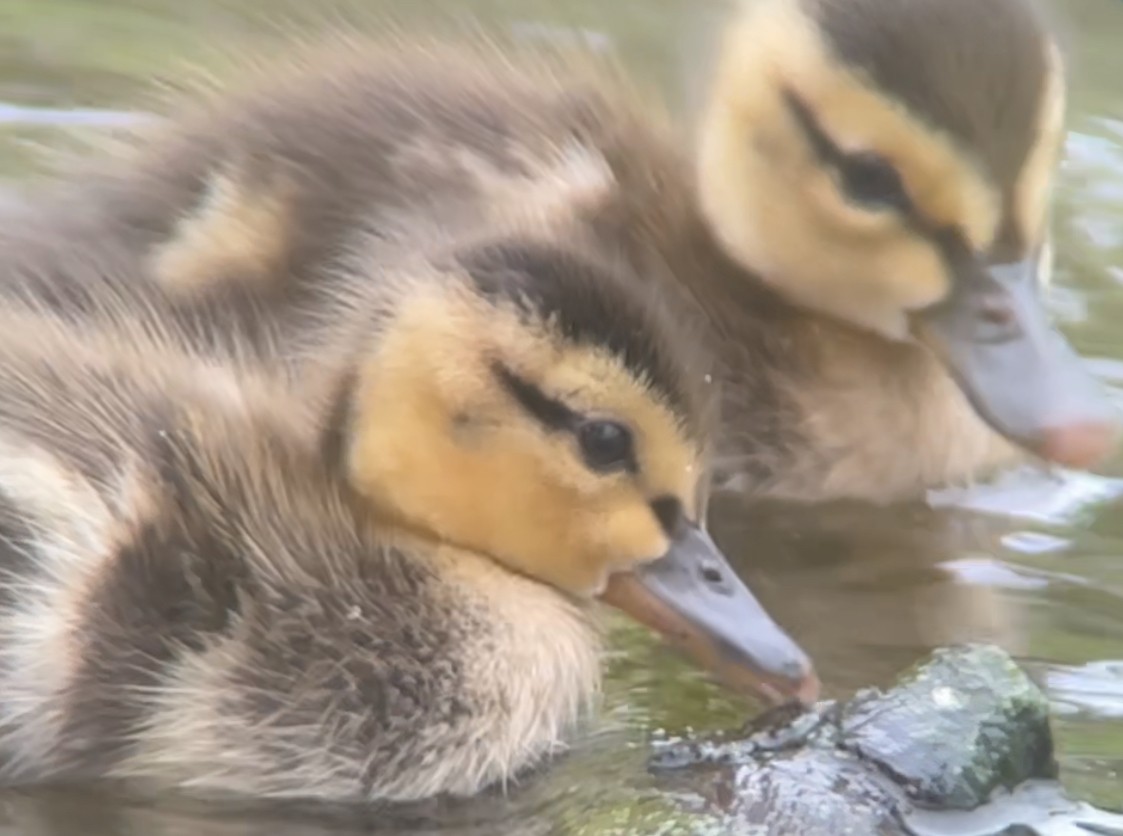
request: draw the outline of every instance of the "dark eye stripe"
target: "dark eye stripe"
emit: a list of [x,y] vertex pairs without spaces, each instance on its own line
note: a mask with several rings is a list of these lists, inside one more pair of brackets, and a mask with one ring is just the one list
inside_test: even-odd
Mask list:
[[[605,419],[590,419],[558,400],[549,396],[533,383],[520,376],[501,363],[495,363],[492,368],[494,373],[504,387],[529,415],[541,423],[548,431],[572,433],[576,438],[586,465],[596,472],[605,473],[621,470],[633,475],[639,472],[632,433],[626,426]],[[616,430],[618,434],[609,438],[598,432],[607,429]]]
[[834,166],[839,166],[843,160],[845,154],[830,138],[820,125],[811,108],[806,102],[791,90],[785,89],[782,94],[787,108],[806,135],[816,154],[824,162]]
[[[838,172],[844,188],[849,192],[856,185],[860,202],[882,203],[899,211],[907,218],[911,215],[911,204],[896,169],[884,157],[871,153],[849,154],[836,145],[819,123],[810,107],[790,89],[783,92],[787,108],[800,126],[820,160]],[[863,193],[871,185],[877,185],[875,191],[885,191],[884,196],[873,196]]]
[[845,156],[839,171],[843,188],[848,197],[855,202],[871,208],[891,208],[904,217],[911,213],[912,205],[898,171],[888,160],[875,153],[859,153]]
[[515,373],[501,363],[495,363],[492,368],[494,373],[504,387],[526,411],[551,431],[572,431],[581,422],[581,416],[560,401],[547,395],[535,385]]
[[[822,128],[809,105],[791,90],[785,89],[782,94],[786,105],[793,117],[803,130],[816,154],[825,164],[833,167],[841,173],[852,160],[850,156],[835,144]],[[966,236],[958,228],[942,226],[923,216],[915,205],[910,203],[896,207],[899,214],[915,233],[929,240],[941,254],[946,263],[953,264],[956,258],[962,257],[962,251],[970,248],[965,246]]]

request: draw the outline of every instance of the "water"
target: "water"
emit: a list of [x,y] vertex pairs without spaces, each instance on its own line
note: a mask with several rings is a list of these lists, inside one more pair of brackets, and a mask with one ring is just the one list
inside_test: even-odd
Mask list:
[[[715,500],[715,533],[777,616],[815,656],[829,695],[843,696],[860,686],[885,683],[932,646],[968,639],[994,640],[1018,655],[1054,701],[1063,780],[1074,796],[1123,810],[1123,479],[1123,457],[1099,477],[1029,471],[1012,474],[993,487],[935,494],[928,504],[886,512],[840,505],[810,514],[781,509],[749,510],[729,496]],[[112,128],[136,118],[151,83],[176,79],[184,60],[205,60],[210,43],[267,29],[279,6],[264,0],[0,0],[0,188],[43,170],[45,145],[65,147],[76,134]],[[655,790],[645,772],[643,742],[656,730],[674,733],[740,724],[747,711],[639,632],[621,624],[613,643],[604,716],[594,731],[556,767],[468,810],[422,809],[395,824],[401,832],[428,833],[431,822],[455,822],[454,834],[583,834],[676,832],[674,803]],[[1069,140],[1056,209],[1059,261],[1052,302],[1065,330],[1123,407],[1123,182],[1123,54],[1123,3],[1113,0],[1056,0],[1070,31],[1074,76]],[[640,72],[678,93],[682,37],[705,9],[699,0],[477,0],[471,3],[435,0],[328,1],[332,14],[354,15],[356,8],[447,21],[465,9],[526,39],[578,39],[596,49],[617,49]],[[233,836],[364,832],[372,823],[390,826],[385,814],[229,809],[149,800],[115,801],[97,793],[60,791],[0,795],[0,836],[58,833]],[[297,20],[306,13],[290,0],[285,13]]]

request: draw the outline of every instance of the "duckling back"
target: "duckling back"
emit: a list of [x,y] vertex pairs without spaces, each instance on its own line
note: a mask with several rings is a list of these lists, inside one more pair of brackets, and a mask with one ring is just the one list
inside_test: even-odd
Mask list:
[[388,252],[446,240],[458,231],[476,229],[513,200],[521,211],[536,211],[524,185],[538,186],[543,207],[568,211],[567,200],[584,194],[595,197],[609,176],[602,159],[586,155],[588,137],[618,133],[636,106],[606,87],[607,77],[537,59],[508,63],[503,52],[481,45],[439,50],[330,38],[324,47],[273,66],[253,82],[193,101],[167,122],[142,132],[119,159],[101,159],[8,219],[0,243],[5,293],[48,297],[66,310],[97,303],[77,285],[117,284],[120,276],[140,277],[144,271],[119,269],[123,260],[144,266],[157,284],[197,301],[212,291],[222,295],[249,293],[283,308],[299,307],[309,286],[330,280],[331,268],[358,228],[383,240]]

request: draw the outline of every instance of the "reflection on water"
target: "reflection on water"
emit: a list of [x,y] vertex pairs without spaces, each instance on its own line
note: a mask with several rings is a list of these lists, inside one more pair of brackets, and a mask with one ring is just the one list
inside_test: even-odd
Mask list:
[[[996,641],[1019,656],[1054,699],[1063,778],[1074,793],[1107,807],[1123,806],[1123,480],[1031,472],[1013,474],[992,487],[935,493],[928,505],[879,511],[844,505],[809,512],[778,508],[748,509],[732,496],[715,499],[714,531],[769,607],[814,654],[829,694],[842,696],[863,685],[884,683],[935,645],[970,639]],[[57,145],[84,131],[111,130],[134,119],[147,81],[175,79],[181,59],[200,59],[219,33],[238,38],[266,26],[279,7],[264,0],[5,0],[0,9],[0,174],[10,185],[41,170],[43,143]],[[677,732],[739,724],[747,711],[635,629],[622,624],[614,634],[604,716],[596,729],[546,775],[452,814],[440,809],[418,810],[397,829],[419,835],[454,816],[457,834],[655,833],[659,824],[674,829],[671,801],[655,790],[643,768],[643,740],[656,729]],[[1123,113],[1123,61],[1116,44],[1123,31],[1123,4],[1113,0],[1069,0],[1063,4],[1076,43],[1072,127],[1056,209],[1059,261],[1053,296],[1055,314],[1123,408]],[[467,8],[527,39],[574,40],[596,50],[618,50],[645,76],[664,85],[681,76],[678,43],[701,8],[688,0],[427,0],[423,2],[324,0],[314,5],[393,12],[394,17],[433,16]],[[384,814],[341,814],[314,825],[301,815],[118,803],[78,792],[0,795],[0,836],[62,833],[233,836],[298,833],[358,833],[389,821]],[[288,1],[285,14],[299,21],[303,6]],[[1123,476],[1123,459],[1107,469],[1108,476]]]

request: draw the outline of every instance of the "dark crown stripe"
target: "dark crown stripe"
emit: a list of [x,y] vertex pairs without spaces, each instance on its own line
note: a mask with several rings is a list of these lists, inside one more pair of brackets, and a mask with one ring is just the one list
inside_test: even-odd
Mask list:
[[818,25],[831,51],[842,63],[861,72],[885,95],[931,126],[947,133],[982,163],[1003,191],[1011,188],[1035,139],[1037,111],[1047,75],[1047,30],[1032,0],[988,0],[984,2],[949,2],[945,0],[802,0]]
[[628,287],[624,279],[613,271],[562,248],[538,242],[515,239],[499,241],[469,248],[458,254],[458,260],[482,294],[495,302],[506,301],[538,320],[551,323],[566,341],[600,347],[617,357],[637,377],[645,380],[682,414],[691,414],[690,399],[683,386],[683,373],[674,360],[666,328],[648,308],[639,285]]

